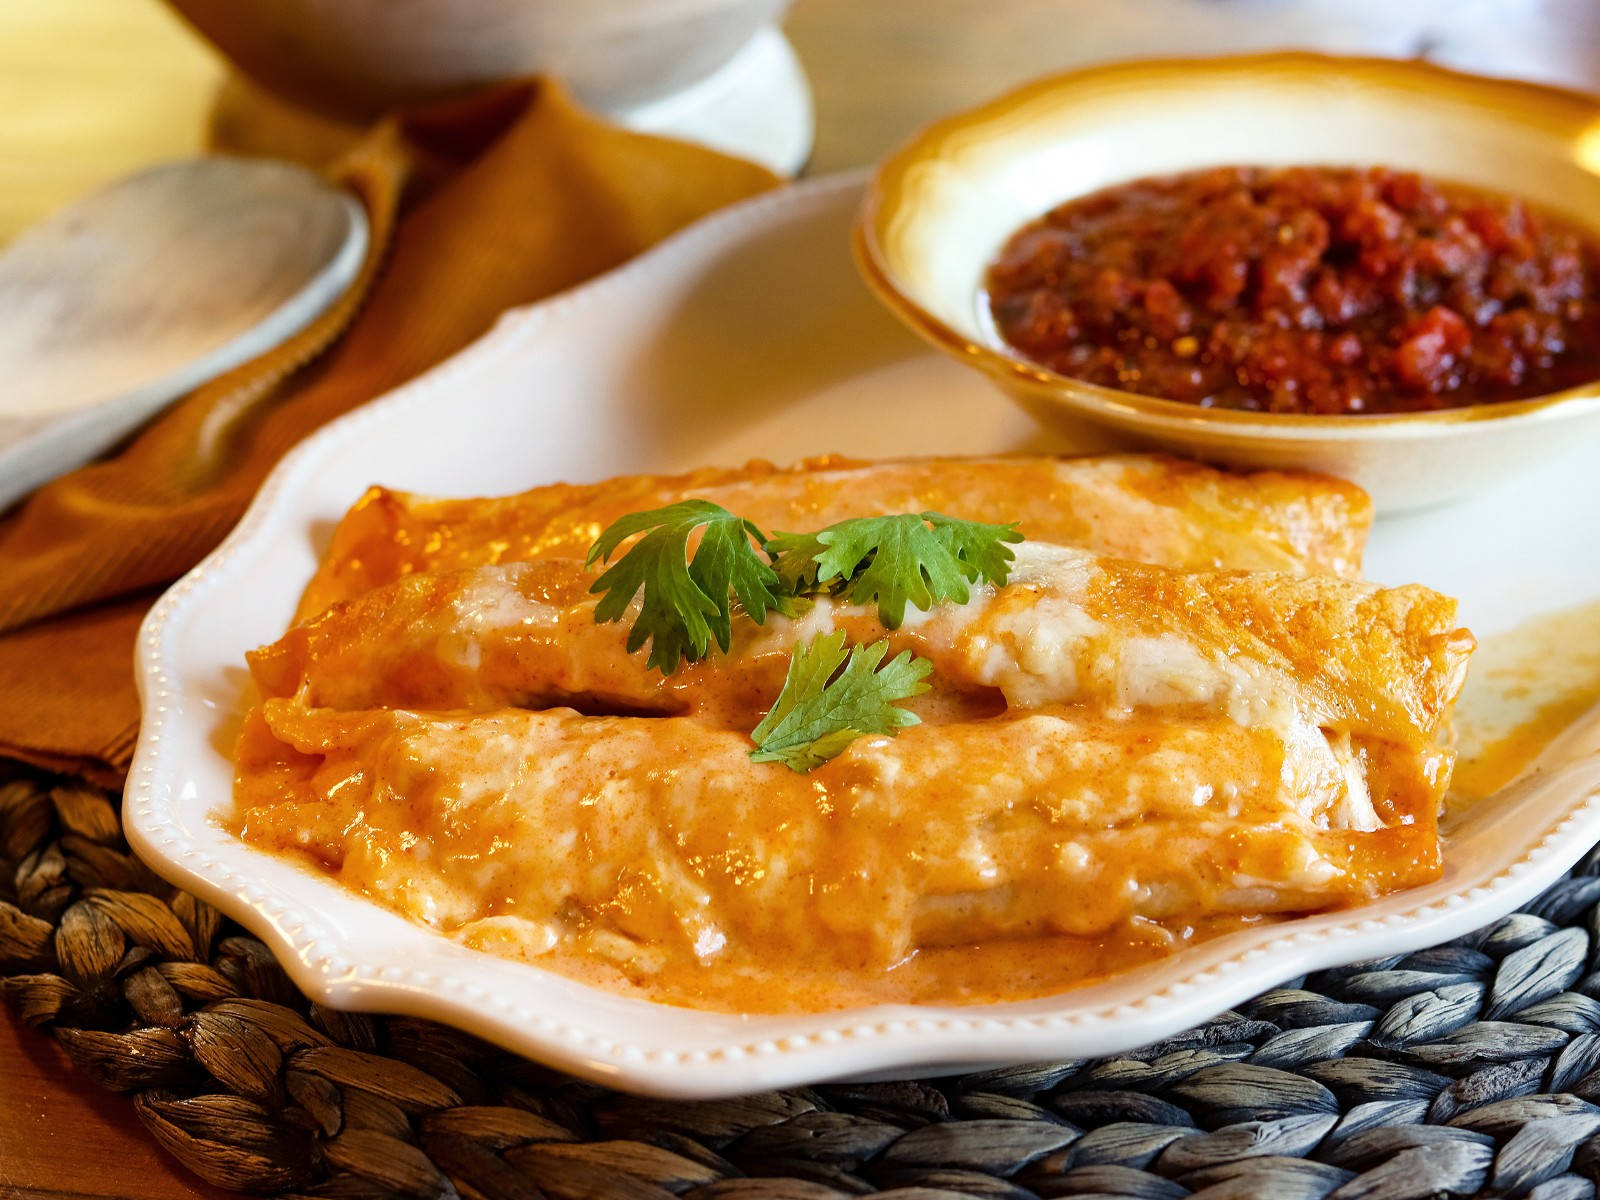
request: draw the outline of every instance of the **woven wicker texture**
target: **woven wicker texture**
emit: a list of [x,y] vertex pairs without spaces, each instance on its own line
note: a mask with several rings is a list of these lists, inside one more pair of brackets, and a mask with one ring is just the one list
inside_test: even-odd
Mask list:
[[0,970],[6,1002],[22,1020],[50,1029],[78,1067],[106,1087],[127,1093],[154,1138],[201,1177],[227,1188],[328,1197],[445,1197],[572,1200],[826,1200],[871,1192],[894,1198],[1104,1196],[1372,1200],[1486,1194],[1552,1200],[1595,1196],[1600,1167],[1600,989],[1594,951],[1600,922],[1600,854],[1522,911],[1451,945],[1320,973],[1273,991],[1180,1037],[1113,1060],[1046,1064],[922,1082],[826,1085],[717,1102],[646,1101],[569,1079],[431,1022],[335,1013],[303,999],[261,944],[194,899],[161,883],[126,850],[113,796],[33,777],[0,782]]

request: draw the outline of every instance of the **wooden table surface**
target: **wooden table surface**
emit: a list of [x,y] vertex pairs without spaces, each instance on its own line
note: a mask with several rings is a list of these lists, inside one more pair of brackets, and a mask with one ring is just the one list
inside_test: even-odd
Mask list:
[[[818,117],[817,145],[809,170],[817,174],[872,162],[922,122],[1038,74],[1092,59],[1159,53],[1197,53],[1315,39],[1326,48],[1357,49],[1364,19],[1329,17],[1334,8],[1367,11],[1373,0],[1340,0],[1318,18],[1300,17],[1272,26],[1259,5],[1143,0],[1137,5],[1075,0],[797,0],[786,25],[813,83]],[[301,157],[316,158],[337,144],[340,132],[276,109],[230,79],[218,58],[155,0],[0,2],[0,244],[26,225],[97,184],[148,164],[204,150],[212,129],[224,130],[230,146],[288,146]],[[134,1200],[223,1195],[195,1180],[158,1151],[139,1127],[128,1103],[77,1078],[49,1039],[0,1016],[0,1200],[122,1197]],[[1242,27],[1232,13],[1257,13]]]
[[7,1200],[62,1200],[93,1197],[162,1198],[168,1200],[230,1196],[195,1179],[162,1152],[134,1118],[131,1105],[124,1097],[105,1091],[76,1074],[53,1040],[6,1017],[0,1017],[0,1198]]

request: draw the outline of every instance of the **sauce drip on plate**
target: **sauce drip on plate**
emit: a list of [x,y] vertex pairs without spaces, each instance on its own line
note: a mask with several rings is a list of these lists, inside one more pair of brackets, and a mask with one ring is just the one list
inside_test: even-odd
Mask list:
[[1562,731],[1600,703],[1600,601],[1539,616],[1511,630],[1482,638],[1454,717],[1458,757],[1447,802],[1447,818],[1459,818],[1474,805],[1512,782]]

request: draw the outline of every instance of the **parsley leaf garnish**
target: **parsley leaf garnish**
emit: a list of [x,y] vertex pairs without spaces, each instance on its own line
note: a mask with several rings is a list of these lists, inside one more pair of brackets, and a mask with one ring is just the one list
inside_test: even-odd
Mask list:
[[[731,646],[732,597],[759,625],[769,610],[788,610],[777,575],[751,542],[762,543],[766,537],[754,524],[707,500],[688,499],[661,508],[624,516],[606,529],[591,547],[585,565],[608,561],[621,542],[638,532],[645,535],[596,580],[589,591],[604,595],[594,611],[597,623],[622,620],[634,598],[643,592],[639,613],[629,633],[627,648],[631,653],[650,641],[648,665],[670,676],[681,660],[696,661],[707,655],[712,638],[724,652]],[[705,532],[691,560],[688,551],[689,537],[702,525]]]
[[888,648],[887,640],[846,648],[846,632],[838,631],[795,646],[780,695],[750,736],[758,748],[749,755],[756,762],[781,762],[800,773],[806,773],[842,752],[855,739],[868,733],[892,733],[920,722],[917,716],[893,703],[925,691],[932,664],[905,651],[880,667]]
[[998,525],[956,519],[932,511],[845,520],[811,534],[776,533],[764,543],[784,588],[793,592],[826,592],[845,595],[852,603],[877,604],[879,620],[888,629],[902,625],[907,604],[925,611],[941,601],[967,602],[970,583],[981,579],[999,585],[1007,580],[1015,553],[1008,544],[1023,540],[1016,524]]

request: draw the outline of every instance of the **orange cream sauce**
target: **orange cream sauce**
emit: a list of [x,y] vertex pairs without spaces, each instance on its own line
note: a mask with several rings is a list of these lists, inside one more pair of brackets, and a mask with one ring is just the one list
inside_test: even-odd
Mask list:
[[[248,719],[239,743],[235,829],[250,841],[303,857],[346,884],[468,945],[666,1003],[739,1012],[818,1010],[875,1002],[980,1003],[1044,996],[1149,962],[1190,943],[1286,913],[1347,903],[1436,876],[1439,866],[1434,816],[1448,758],[1430,744],[1429,699],[1395,727],[1418,726],[1399,742],[1327,735],[1302,717],[1269,730],[1194,706],[1132,720],[1085,705],[1008,711],[999,690],[953,676],[909,704],[925,722],[895,739],[865,738],[808,777],[748,762],[747,720],[646,717],[602,697],[573,710],[425,703],[436,673],[491,662],[484,649],[394,610],[390,619],[416,636],[372,688],[354,688],[348,712],[333,699],[341,674],[370,669],[361,617],[320,649],[299,630],[252,664],[271,702]],[[1349,486],[1295,475],[1232,476],[1166,460],[1131,457],[1062,464],[1051,460],[861,465],[830,459],[808,474],[765,467],[575,488],[560,486],[501,501],[434,501],[375,491],[345,519],[302,615],[408,577],[428,587],[450,568],[579,556],[603,520],[687,494],[713,494],[738,511],[764,503],[763,524],[801,529],[856,512],[932,508],[991,521],[1025,510],[1030,533],[1182,569],[1274,569],[1267,591],[1300,573],[1354,575],[1369,511]],[[301,669],[320,653],[330,683],[311,708]],[[743,691],[768,696],[773,663],[752,660]],[[1350,772],[1360,772],[1366,818],[1350,824]],[[1355,610],[1316,609],[1340,635]],[[1471,639],[1425,652],[1464,657]],[[424,595],[417,616],[451,608]],[[588,594],[563,584],[543,600]],[[1297,677],[1324,661],[1290,662]],[[1163,584],[1147,601],[1173,602]]]
[[[1241,917],[1211,917],[1190,925],[1135,922],[1097,939],[1060,935],[986,941],[964,946],[923,949],[888,969],[831,965],[822,971],[799,963],[783,970],[730,970],[725,966],[678,965],[669,976],[647,984],[590,956],[558,953],[530,959],[540,966],[593,986],[645,996],[658,1002],[711,1011],[756,1013],[817,1012],[876,1004],[970,1005],[1026,1001],[1081,987],[1160,960],[1185,947],[1234,931],[1283,919],[1277,916]],[[509,957],[526,957],[518,940],[502,941],[492,935],[462,938],[465,945]]]
[[738,1006],[780,1003],[790,976],[828,974],[866,988],[931,949],[1066,935],[1092,958],[1067,969],[1100,969],[1128,931],[1135,957],[1158,948],[1156,922],[1176,930],[1208,918],[1330,906],[1431,877],[1437,869],[1427,787],[1414,757],[1374,746],[1369,779],[1386,826],[1359,833],[1330,823],[1326,807],[1340,798],[1337,782],[1308,767],[1294,741],[1222,718],[1175,722],[1097,717],[1072,706],[908,729],[895,738],[866,737],[808,776],[748,761],[746,738],[690,718],[630,719],[505,710],[478,715],[308,711],[276,699],[248,724],[240,749],[240,830],[249,841],[310,854],[352,887],[473,944],[518,948],[535,956],[575,950],[651,995],[688,1003],[711,976],[764,979],[765,986]]
[[1538,616],[1510,630],[1482,638],[1453,718],[1458,758],[1447,802],[1447,819],[1458,819],[1477,803],[1509,784],[1566,728],[1600,703],[1600,600],[1572,608]]
[[1353,485],[1327,477],[1277,472],[1231,473],[1157,455],[1119,455],[1076,459],[1037,457],[925,460],[871,463],[831,455],[783,469],[760,461],[735,469],[705,468],[679,476],[631,476],[592,485],[553,484],[510,497],[482,500],[435,499],[373,487],[340,522],[327,555],[303,598],[299,617],[311,616],[335,602],[413,572],[554,557],[582,557],[604,526],[624,515],[691,496],[715,501],[767,530],[809,531],[848,517],[925,510],[986,522],[1017,521],[1027,537],[1175,567],[1272,570],[1356,576],[1371,517],[1369,499]]

